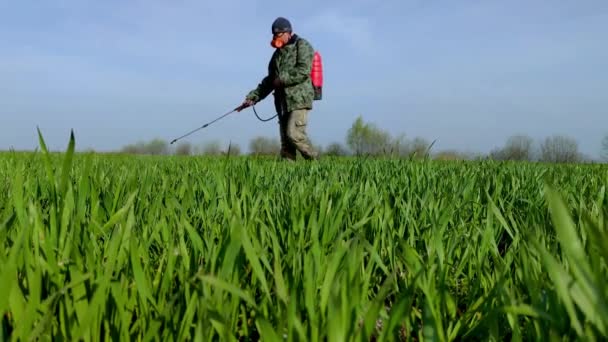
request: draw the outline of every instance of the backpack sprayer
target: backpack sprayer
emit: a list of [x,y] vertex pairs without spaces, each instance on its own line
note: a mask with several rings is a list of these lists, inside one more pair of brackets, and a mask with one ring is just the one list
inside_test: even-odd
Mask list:
[[[317,101],[322,99],[323,74],[322,65],[322,61],[320,53],[315,51],[313,58],[311,74],[311,82],[313,86],[314,92],[314,100]],[[172,140],[170,144],[172,144],[179,140],[188,136],[202,129],[207,127],[217,121],[233,113],[242,110],[248,106],[241,105],[228,112],[208,123],[187,133],[182,136]],[[260,121],[265,122],[269,121],[275,118],[278,114],[268,119],[263,119],[258,115],[254,105],[251,105],[255,115]]]

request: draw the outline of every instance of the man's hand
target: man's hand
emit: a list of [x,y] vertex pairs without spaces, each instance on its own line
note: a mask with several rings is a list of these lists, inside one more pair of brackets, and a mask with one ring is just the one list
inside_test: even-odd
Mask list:
[[243,103],[238,107],[236,109],[237,112],[239,112],[246,108],[255,104],[255,101],[249,99],[245,99]]

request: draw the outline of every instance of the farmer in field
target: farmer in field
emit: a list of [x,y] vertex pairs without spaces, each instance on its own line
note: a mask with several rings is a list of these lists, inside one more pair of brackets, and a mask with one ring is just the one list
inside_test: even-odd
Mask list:
[[281,157],[290,160],[296,160],[296,150],[300,151],[304,158],[310,160],[317,159],[318,154],[314,149],[307,135],[306,128],[308,120],[308,115],[312,108],[314,93],[310,75],[313,61],[314,49],[308,41],[294,33],[291,24],[287,19],[280,17],[272,23],[272,31],[273,37],[271,45],[276,49],[271,58],[268,67],[268,74],[262,80],[255,89],[248,93],[239,111],[262,100],[274,90],[274,103],[279,119],[281,143]]

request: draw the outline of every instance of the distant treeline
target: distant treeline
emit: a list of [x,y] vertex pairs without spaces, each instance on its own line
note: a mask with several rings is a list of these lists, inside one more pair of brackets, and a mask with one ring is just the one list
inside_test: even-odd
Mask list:
[[[332,142],[326,146],[316,145],[321,155],[332,156],[386,156],[410,158],[429,158],[445,160],[478,160],[483,159],[524,161],[559,162],[579,162],[608,161],[608,134],[603,140],[600,147],[601,151],[600,160],[596,160],[582,154],[579,150],[578,142],[571,137],[563,135],[556,135],[550,136],[539,142],[526,135],[516,134],[508,138],[503,146],[494,149],[486,155],[482,154],[460,152],[455,150],[433,151],[434,142],[422,137],[407,139],[405,135],[392,136],[386,131],[371,123],[365,122],[360,115],[353,123],[346,134],[344,142]],[[154,139],[148,142],[140,142],[123,147],[120,152],[135,154],[166,155],[170,154],[181,155],[243,155],[240,145],[234,143],[222,144],[218,141],[212,141],[197,145],[187,142],[179,143],[174,147],[164,140],[160,139]],[[249,143],[249,155],[277,155],[280,150],[280,140],[276,137],[256,136]]]

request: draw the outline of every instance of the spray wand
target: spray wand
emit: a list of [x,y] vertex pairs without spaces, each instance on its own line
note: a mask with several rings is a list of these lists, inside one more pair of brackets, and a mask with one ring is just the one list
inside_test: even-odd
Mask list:
[[[240,111],[248,106],[247,104],[243,104],[226,113],[210,122],[205,124],[200,127],[193,130],[187,133],[182,136],[172,140],[170,144],[172,144],[179,140],[188,136],[200,130],[229,115],[235,112],[240,112]],[[260,121],[265,122],[269,121],[275,118],[278,114],[268,119],[263,119],[258,115],[256,110],[255,109],[254,105],[251,105],[252,108],[256,116]]]

